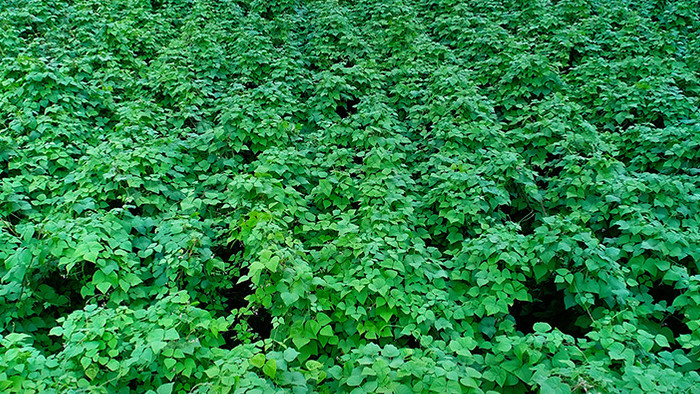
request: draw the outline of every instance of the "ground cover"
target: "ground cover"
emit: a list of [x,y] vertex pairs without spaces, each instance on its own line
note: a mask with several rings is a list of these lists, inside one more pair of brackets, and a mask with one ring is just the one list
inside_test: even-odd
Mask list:
[[332,392],[686,393],[700,391],[700,116],[700,6],[697,1],[630,0],[472,1],[429,0],[287,1],[4,0],[0,4],[0,391],[7,392]]

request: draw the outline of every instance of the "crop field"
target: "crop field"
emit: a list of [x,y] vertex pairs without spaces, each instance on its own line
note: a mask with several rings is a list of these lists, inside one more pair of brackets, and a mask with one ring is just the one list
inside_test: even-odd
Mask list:
[[0,0],[0,392],[37,393],[460,393],[700,393],[700,0]]

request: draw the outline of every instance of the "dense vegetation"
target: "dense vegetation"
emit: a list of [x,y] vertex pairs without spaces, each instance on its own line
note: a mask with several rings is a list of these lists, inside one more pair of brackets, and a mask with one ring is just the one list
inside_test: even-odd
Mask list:
[[110,0],[1,0],[0,11],[0,392],[274,392],[532,392],[700,392],[700,56],[700,4],[694,0],[359,0]]

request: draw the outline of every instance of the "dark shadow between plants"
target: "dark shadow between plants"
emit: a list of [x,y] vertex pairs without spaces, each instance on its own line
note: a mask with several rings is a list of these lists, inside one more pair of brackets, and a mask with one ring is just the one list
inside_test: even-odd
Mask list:
[[591,330],[590,326],[591,320],[583,308],[577,305],[566,309],[564,298],[564,292],[558,289],[553,280],[548,280],[528,287],[534,302],[515,301],[509,312],[515,320],[515,329],[525,334],[534,333],[533,324],[540,322],[547,323],[552,327],[557,329],[563,333],[576,337],[582,337]]
[[[249,306],[249,302],[246,298],[254,293],[252,282],[249,280],[239,282],[239,278],[248,275],[248,267],[240,267],[238,270],[238,276],[231,281],[231,285],[224,289],[220,290],[218,294],[224,307],[225,311],[229,312],[245,308]],[[272,316],[265,308],[259,308],[246,318],[246,320],[251,330],[259,339],[269,339],[272,328]],[[229,244],[219,245],[212,249],[213,254],[222,260],[228,265],[234,262],[236,256],[242,256],[246,247],[241,241],[235,241]],[[230,349],[239,344],[235,330],[232,329],[222,334],[226,343],[220,347]]]
[[[682,291],[660,281],[649,288],[647,292],[653,299],[656,304],[665,303],[666,306],[671,306],[676,298],[682,294]],[[658,321],[661,327],[668,327],[673,333],[676,338],[681,335],[691,334],[692,332],[684,321],[686,320],[682,312],[677,311],[666,313],[661,321]]]
[[357,113],[357,105],[359,104],[360,100],[356,98],[351,99],[346,101],[347,102],[342,102],[337,105],[335,111],[338,116],[342,119],[346,118]]

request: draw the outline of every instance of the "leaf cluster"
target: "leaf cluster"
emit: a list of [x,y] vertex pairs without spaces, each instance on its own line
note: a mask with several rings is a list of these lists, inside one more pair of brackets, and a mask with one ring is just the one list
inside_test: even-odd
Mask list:
[[698,392],[700,342],[700,10],[696,0],[529,0],[513,1],[395,0],[231,1],[197,0],[5,0],[0,8],[0,392],[145,392],[161,394],[192,392],[512,392]]

